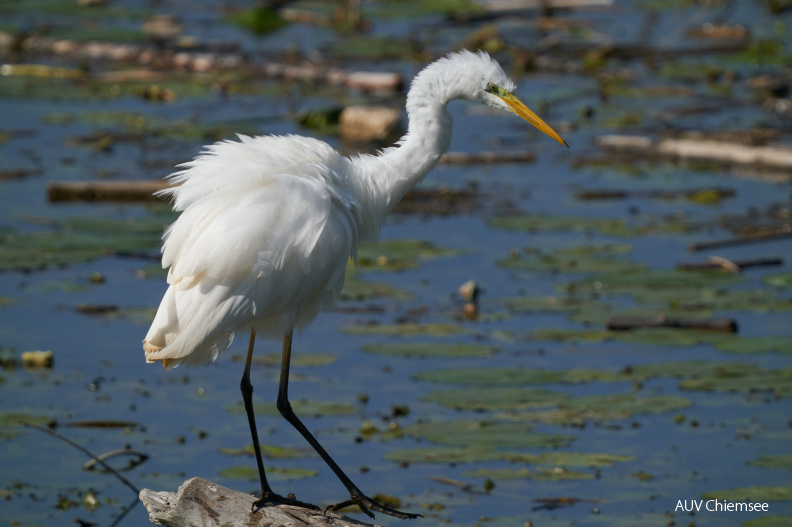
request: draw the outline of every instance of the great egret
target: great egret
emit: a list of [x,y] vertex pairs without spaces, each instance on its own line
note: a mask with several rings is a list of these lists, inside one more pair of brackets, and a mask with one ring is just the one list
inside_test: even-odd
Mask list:
[[377,240],[386,215],[410,188],[421,181],[450,145],[452,120],[445,106],[454,99],[464,99],[513,112],[565,146],[562,138],[513,94],[515,86],[496,61],[483,52],[460,51],[426,66],[415,78],[407,96],[408,132],[395,147],[386,149],[377,155],[341,156],[323,141],[294,135],[247,137],[215,143],[169,178],[178,185],[160,193],[173,198],[174,209],[183,213],[163,234],[162,268],[170,267],[167,280],[169,285],[143,345],[147,362],[161,361],[165,367],[206,364],[228,348],[237,333],[251,331],[241,387],[261,481],[261,498],[253,505],[288,504],[317,508],[274,493],[268,484],[262,461],[252,405],[251,361],[256,334],[283,340],[277,408],[322,457],[351,494],[349,500],[328,508],[333,509],[354,504],[373,518],[372,510],[401,518],[415,518],[419,515],[389,509],[364,495],[344,473],[292,411],[287,394],[293,330],[305,328],[321,310],[332,304],[341,292],[348,258],[355,258],[358,240]]

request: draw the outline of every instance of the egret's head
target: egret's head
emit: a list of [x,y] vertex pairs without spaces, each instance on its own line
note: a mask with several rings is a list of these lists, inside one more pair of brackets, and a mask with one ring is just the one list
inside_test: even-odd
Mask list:
[[510,79],[497,62],[484,52],[474,53],[464,51],[451,54],[445,60],[451,65],[458,80],[457,86],[461,89],[460,97],[492,107],[507,110],[526,120],[541,131],[565,146],[569,145],[548,125],[513,94],[516,88],[515,83]]

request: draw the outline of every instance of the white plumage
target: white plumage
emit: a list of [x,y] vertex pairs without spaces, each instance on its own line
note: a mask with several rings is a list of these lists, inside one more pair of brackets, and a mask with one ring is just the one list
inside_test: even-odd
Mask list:
[[260,504],[288,503],[314,507],[273,493],[266,482],[252,409],[249,375],[255,334],[284,339],[278,409],[316,449],[350,492],[352,502],[368,513],[370,509],[407,519],[417,516],[384,507],[362,494],[315,440],[291,410],[287,396],[292,330],[304,328],[341,293],[348,258],[355,258],[358,240],[377,240],[386,215],[401,198],[431,170],[450,144],[452,119],[445,106],[454,99],[464,99],[511,111],[565,145],[561,138],[512,94],[515,85],[488,54],[462,51],[432,63],[416,76],[407,97],[408,131],[395,148],[388,148],[374,156],[342,157],[323,141],[297,136],[239,137],[238,141],[217,142],[169,178],[178,186],[161,193],[172,198],[180,217],[165,231],[161,265],[168,269],[168,287],[143,345],[147,362],[161,361],[165,366],[198,365],[216,359],[240,332],[251,331],[246,366],[241,384],[263,489]]

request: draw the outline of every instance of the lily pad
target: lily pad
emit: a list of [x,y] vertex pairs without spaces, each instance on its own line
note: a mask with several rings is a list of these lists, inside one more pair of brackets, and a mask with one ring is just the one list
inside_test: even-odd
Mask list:
[[526,479],[532,479],[542,481],[554,481],[577,480],[593,479],[596,476],[592,473],[573,471],[560,468],[551,469],[531,470],[525,468],[513,469],[490,469],[483,468],[479,469],[463,471],[463,475],[471,477],[507,480]]
[[408,337],[417,336],[427,336],[442,337],[447,336],[469,334],[470,330],[461,325],[437,323],[433,324],[408,323],[404,324],[386,324],[341,326],[341,331],[352,334],[363,335],[373,335],[396,336]]
[[638,397],[632,394],[615,394],[611,395],[595,395],[572,398],[561,402],[557,409],[511,414],[501,416],[509,419],[528,420],[568,426],[573,425],[578,426],[584,424],[586,420],[601,421],[606,421],[630,418],[639,414],[654,414],[687,408],[691,405],[691,401],[685,397],[669,395]]
[[703,497],[707,499],[718,499],[732,501],[772,502],[773,501],[788,501],[792,500],[792,486],[753,486],[749,487],[742,487],[729,490],[718,490],[705,493]]
[[526,248],[518,257],[500,259],[496,262],[501,266],[513,269],[533,271],[570,272],[590,273],[595,272],[617,272],[636,271],[644,269],[644,265],[627,259],[623,256],[631,251],[632,247],[627,245],[598,245],[567,248],[552,252],[546,252],[533,248]]
[[584,467],[596,467],[611,466],[616,462],[622,462],[635,461],[634,457],[630,456],[600,453],[573,452],[565,451],[557,451],[538,454],[512,453],[504,453],[504,459],[517,463],[540,464],[567,467],[571,466]]
[[[301,400],[291,403],[294,411],[298,416],[306,418],[313,417],[322,417],[340,415],[353,415],[359,413],[359,408],[351,404],[322,401],[311,401]],[[274,402],[268,403],[259,402],[254,404],[254,411],[257,416],[279,416],[279,413]],[[228,411],[238,414],[246,413],[244,407],[241,403],[228,408]]]
[[534,432],[530,426],[520,423],[502,423],[491,421],[484,421],[472,420],[463,421],[421,423],[405,427],[404,431],[409,435],[443,444],[476,448],[497,448],[501,447],[516,448],[555,448],[567,446],[574,441],[574,437],[557,434]]
[[391,356],[399,356],[407,358],[482,358],[489,357],[499,349],[495,346],[485,344],[469,343],[437,342],[405,342],[403,343],[384,343],[363,345],[362,349],[366,352]]
[[792,392],[792,369],[763,370],[746,368],[738,371],[732,371],[727,374],[721,372],[685,380],[680,383],[680,388],[689,390],[726,392],[770,392],[782,396],[789,396]]
[[557,405],[569,397],[568,393],[537,389],[533,390],[515,387],[492,387],[488,388],[468,388],[433,392],[422,396],[420,401],[437,403],[451,408],[469,410],[516,410],[541,406]]
[[419,267],[421,261],[460,255],[463,251],[438,247],[428,241],[404,239],[390,239],[374,243],[366,243],[359,245],[357,256],[357,268],[362,271],[397,271]]
[[[335,355],[328,353],[302,353],[296,352],[292,354],[290,362],[291,366],[312,367],[324,366],[333,364],[338,360]],[[281,366],[281,353],[254,354],[252,361],[257,364],[267,367]],[[237,362],[245,362],[245,356],[241,355],[234,355],[233,360]]]
[[340,298],[343,301],[361,301],[383,297],[399,301],[405,301],[413,299],[413,295],[406,291],[400,290],[386,283],[374,282],[358,278],[354,270],[350,273],[348,268],[343,289]]
[[398,462],[415,463],[457,463],[491,461],[503,459],[503,453],[495,452],[486,447],[480,448],[470,448],[462,446],[453,446],[438,445],[434,446],[425,446],[399,450],[389,452],[384,455],[385,459]]
[[764,517],[765,516],[759,518],[747,521],[742,523],[742,527],[792,527],[792,516],[780,516]]
[[505,299],[502,301],[510,311],[519,313],[524,312],[576,312],[584,310],[597,312],[602,310],[604,304],[595,301],[573,297],[554,296],[532,297],[517,297]]
[[640,296],[641,301],[663,302],[663,298],[658,296],[671,290],[673,295],[688,294],[692,291],[717,288],[736,283],[745,279],[720,270],[708,271],[649,270],[631,272],[599,274],[562,286],[570,292],[582,292],[609,295],[625,295]]
[[749,465],[767,468],[774,468],[779,469],[792,470],[792,455],[786,454],[779,455],[763,455],[748,463]]
[[792,272],[789,271],[771,274],[764,277],[764,282],[774,287],[781,288],[792,288]]
[[446,383],[503,385],[507,384],[516,385],[555,383],[565,382],[563,372],[537,368],[489,367],[483,368],[461,368],[434,370],[420,372],[413,375],[413,379],[420,381]]
[[278,14],[276,10],[264,6],[260,6],[245,10],[238,10],[228,15],[228,20],[233,24],[257,35],[262,35],[277,30],[289,23],[282,19]]
[[[268,481],[290,481],[315,477],[319,471],[299,468],[283,468],[270,466],[265,468]],[[256,481],[260,478],[256,467],[245,465],[225,468],[218,471],[218,475],[225,478]]]
[[[315,452],[309,449],[289,447],[281,447],[272,445],[262,444],[260,446],[262,456],[271,459],[294,459],[308,457],[315,457]],[[218,450],[221,454],[231,456],[254,456],[255,452],[252,444],[242,448],[236,449],[226,447],[222,447]]]
[[792,337],[786,336],[758,336],[754,337],[738,337],[718,343],[716,348],[730,353],[749,354],[763,353],[773,351],[786,354],[792,353]]

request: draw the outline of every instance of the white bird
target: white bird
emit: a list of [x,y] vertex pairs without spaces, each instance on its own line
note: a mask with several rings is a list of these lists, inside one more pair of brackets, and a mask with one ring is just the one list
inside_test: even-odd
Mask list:
[[173,199],[174,209],[183,213],[163,234],[162,265],[168,269],[168,288],[143,344],[147,362],[161,361],[165,367],[207,364],[229,347],[237,333],[251,332],[241,388],[252,436],[263,494],[254,507],[283,503],[317,507],[275,494],[268,484],[262,462],[252,405],[252,386],[249,378],[255,335],[284,340],[277,407],[282,415],[298,430],[327,463],[350,493],[350,499],[329,509],[355,504],[372,517],[371,510],[402,518],[419,516],[390,509],[365,496],[335,463],[292,411],[287,395],[292,333],[303,329],[336,300],[343,287],[347,260],[355,258],[358,241],[377,240],[386,215],[412,186],[418,184],[436,164],[451,142],[452,119],[445,106],[452,100],[463,99],[512,112],[567,147],[559,135],[512,94],[516,85],[487,53],[461,51],[431,63],[415,77],[407,96],[408,132],[395,147],[385,149],[377,155],[341,156],[323,141],[294,135],[247,137],[215,143],[169,178],[176,186],[160,193]]

